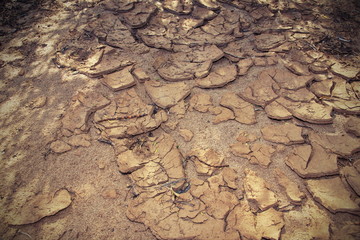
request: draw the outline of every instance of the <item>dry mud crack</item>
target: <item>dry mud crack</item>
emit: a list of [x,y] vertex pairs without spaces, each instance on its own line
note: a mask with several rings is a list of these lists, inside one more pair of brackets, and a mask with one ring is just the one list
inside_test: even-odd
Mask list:
[[263,0],[167,0],[161,1],[105,0],[65,1],[44,1],[39,5],[13,1],[5,5],[0,32],[0,120],[0,161],[2,183],[0,187],[0,239],[283,239],[359,239],[360,235],[360,78],[359,5],[354,1],[341,1]]

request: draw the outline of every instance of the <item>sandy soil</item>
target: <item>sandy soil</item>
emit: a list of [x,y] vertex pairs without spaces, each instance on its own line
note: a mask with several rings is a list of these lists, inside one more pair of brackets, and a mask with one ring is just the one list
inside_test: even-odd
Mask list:
[[1,9],[0,43],[0,178],[0,239],[293,239],[360,239],[360,142],[359,25],[360,7],[357,1],[248,0],[244,1],[117,1],[113,0],[45,1],[5,1]]

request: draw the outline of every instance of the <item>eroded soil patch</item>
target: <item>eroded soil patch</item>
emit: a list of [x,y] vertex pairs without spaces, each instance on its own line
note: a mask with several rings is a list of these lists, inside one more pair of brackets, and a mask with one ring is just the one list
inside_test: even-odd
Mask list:
[[[360,111],[359,6],[355,1],[270,1],[251,0],[241,1],[210,0],[178,1],[88,0],[78,2],[70,1],[42,2],[37,5],[15,1],[7,4],[3,11],[9,13],[0,30],[3,42],[0,49],[1,175],[0,201],[2,212],[0,233],[3,239],[304,239],[358,239],[360,235],[360,166],[359,115]],[[27,22],[14,16],[17,11],[28,16],[38,16],[46,8],[48,14]]]

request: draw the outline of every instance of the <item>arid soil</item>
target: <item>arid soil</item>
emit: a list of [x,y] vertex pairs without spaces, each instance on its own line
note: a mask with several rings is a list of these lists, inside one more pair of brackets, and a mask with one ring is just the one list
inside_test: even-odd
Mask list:
[[234,239],[360,239],[360,5],[358,1],[308,0],[184,0],[140,1],[136,0],[30,1],[15,1],[2,2],[0,34],[0,178],[0,239]]

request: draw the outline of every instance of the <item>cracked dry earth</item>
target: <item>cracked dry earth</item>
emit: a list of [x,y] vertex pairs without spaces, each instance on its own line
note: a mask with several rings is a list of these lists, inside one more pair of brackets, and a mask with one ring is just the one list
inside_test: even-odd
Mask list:
[[360,239],[360,148],[359,5],[356,1],[254,0],[170,0],[158,1],[110,0],[60,1],[44,1],[33,10],[34,5],[13,1],[5,6],[24,10],[13,23],[1,26],[0,83],[1,140],[0,239],[306,239]]

